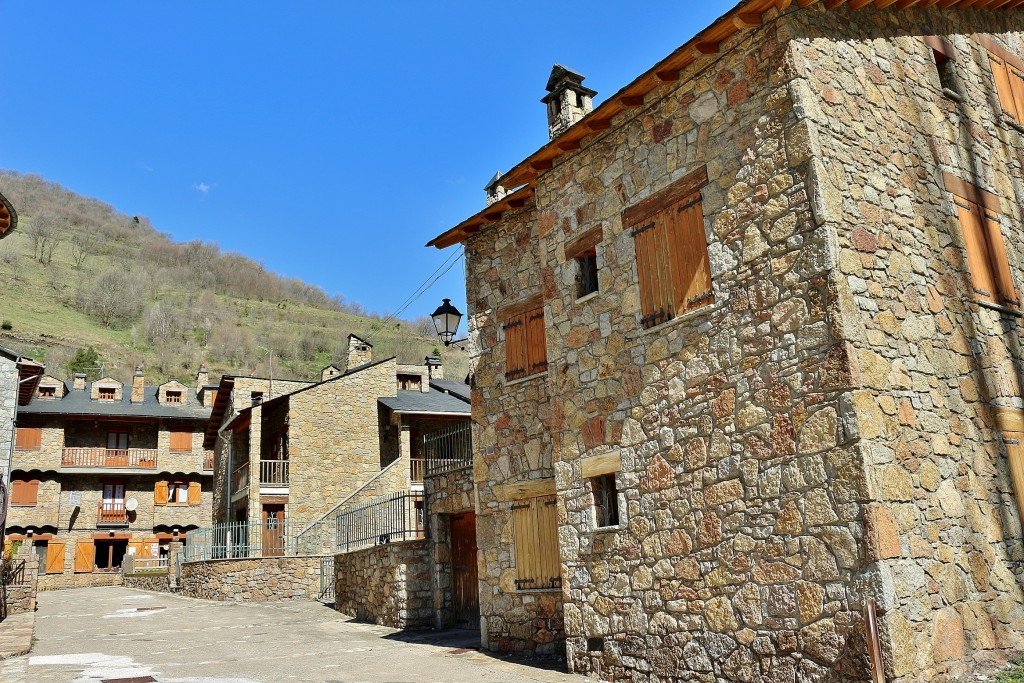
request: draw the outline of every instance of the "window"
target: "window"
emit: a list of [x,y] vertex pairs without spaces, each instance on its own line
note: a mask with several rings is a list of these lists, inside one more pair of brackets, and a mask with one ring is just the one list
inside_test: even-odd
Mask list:
[[155,485],[154,505],[200,505],[201,499],[201,484],[197,482],[179,481],[157,481]]
[[188,498],[189,486],[188,482],[177,481],[168,483],[168,493],[167,504],[188,505]]
[[397,374],[398,389],[403,390],[420,391],[422,387],[421,375],[405,374]]
[[506,352],[506,380],[514,380],[547,371],[546,343],[543,305],[532,310],[511,316],[504,324]]
[[11,491],[10,504],[13,506],[37,506],[39,480],[11,480]]
[[193,435],[191,430],[186,428],[173,428],[170,432],[170,442],[169,451],[175,453],[191,453],[193,449]]
[[641,326],[648,328],[664,323],[684,313],[712,303],[714,299],[705,232],[700,188],[707,184],[707,169],[703,167],[623,212],[623,226],[631,227],[635,242],[641,305]]
[[104,400],[111,401],[115,400],[116,396],[116,388],[112,387],[99,387],[98,390],[98,396],[99,400]]
[[252,391],[251,394],[251,405],[254,406],[260,405],[263,402],[264,392],[260,391]]
[[557,588],[561,586],[559,550],[557,536],[557,521],[556,498],[550,495],[517,501],[511,505],[513,517],[516,572],[516,588],[520,590]]
[[107,432],[107,450],[114,450],[127,451],[129,447],[129,434],[127,430],[111,430]]
[[172,404],[182,404],[182,391],[178,390],[167,390],[165,393],[165,402]]
[[42,432],[41,428],[35,427],[18,427],[16,435],[16,450],[41,450],[41,436]]
[[1020,125],[1024,125],[1024,62],[1017,56],[1004,48],[989,36],[979,36],[979,41],[987,50],[997,92],[1003,115],[1007,118]]
[[95,549],[95,570],[101,572],[114,572],[119,570],[122,564],[123,558],[127,552],[128,544],[128,540],[124,539],[100,540],[98,539],[94,541]]
[[38,386],[38,398],[47,399],[51,399],[56,398],[56,386]]
[[617,491],[614,472],[597,476],[589,479],[591,489],[594,500],[595,526],[599,528],[617,526],[619,522]]
[[996,304],[1018,308],[1020,304],[1012,279],[1002,233],[998,198],[984,191],[947,174],[945,178],[946,189],[952,192],[958,218],[963,232],[973,292],[976,299]]
[[931,51],[935,63],[940,85],[943,90],[958,96],[962,96],[960,85],[956,77],[955,64],[956,53],[951,43],[944,37],[933,35],[924,35],[924,41]]
[[577,285],[577,298],[581,298],[590,294],[598,292],[598,273],[596,248],[590,248],[574,258],[577,266],[576,287]]

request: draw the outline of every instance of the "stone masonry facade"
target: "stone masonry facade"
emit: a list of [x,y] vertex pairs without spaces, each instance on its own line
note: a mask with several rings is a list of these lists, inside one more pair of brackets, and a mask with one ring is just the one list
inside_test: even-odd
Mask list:
[[434,627],[434,613],[430,563],[430,543],[427,539],[384,544],[349,553],[341,553],[335,556],[335,604],[338,611],[360,620],[400,629],[418,629]]
[[[955,175],[1000,197],[1013,281],[1023,287],[1021,131],[1000,117],[986,58],[974,32],[988,33],[1018,55],[1024,54],[1019,15],[971,10],[829,10],[816,6],[767,11],[755,35],[740,31],[719,46],[717,56],[695,62],[537,177],[535,198],[466,240],[467,286],[475,381],[473,408],[483,644],[492,649],[543,649],[563,638],[571,670],[617,680],[780,681],[867,680],[863,608],[868,597],[879,603],[887,680],[906,681],[960,675],[978,661],[1003,658],[1024,647],[1024,552],[1002,436],[992,408],[1021,409],[1019,314],[976,305],[967,279],[963,239],[942,174]],[[621,219],[623,211],[704,166],[709,181],[701,190],[714,302],[652,329],[643,329],[634,240]],[[562,588],[545,592],[516,590],[511,490],[539,491],[549,478],[556,493]],[[539,294],[544,306],[548,371],[525,379],[506,381],[502,308]],[[595,529],[593,495],[583,473],[593,459],[615,457],[620,519],[617,527]],[[577,301],[567,243],[598,227],[598,295]],[[953,42],[967,105],[943,95],[923,27]]]
[[0,464],[0,476],[4,476],[6,480],[8,457],[11,452],[14,439],[14,421],[18,398],[19,374],[18,366],[12,359],[0,354]]
[[315,556],[300,557],[272,557],[234,560],[214,560],[182,563],[178,582],[179,594],[206,600],[260,602],[300,599],[315,600],[319,593],[321,557]]

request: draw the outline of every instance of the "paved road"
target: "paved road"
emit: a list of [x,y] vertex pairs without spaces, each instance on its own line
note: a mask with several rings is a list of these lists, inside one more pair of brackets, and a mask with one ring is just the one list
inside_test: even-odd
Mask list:
[[458,638],[467,639],[466,633],[441,637],[428,633],[409,637],[392,629],[356,623],[318,603],[291,602],[255,604],[220,603],[114,587],[41,592],[36,617],[36,643],[30,654],[0,664],[0,680],[4,683],[96,683],[108,679],[150,677],[160,683],[277,683],[287,681],[322,683],[474,682],[503,683],[542,681],[549,683],[584,683],[586,679],[460,649]]

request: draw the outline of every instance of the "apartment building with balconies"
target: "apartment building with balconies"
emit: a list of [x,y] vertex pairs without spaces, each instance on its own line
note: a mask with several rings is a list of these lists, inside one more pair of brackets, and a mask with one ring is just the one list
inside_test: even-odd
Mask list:
[[156,386],[146,386],[141,367],[128,386],[109,376],[87,383],[84,375],[76,375],[70,385],[56,377],[42,376],[30,404],[19,409],[13,453],[6,543],[31,542],[40,558],[41,587],[49,588],[103,584],[116,581],[125,554],[160,562],[172,540],[187,542],[188,531],[211,523],[213,453],[203,448],[203,434],[212,409],[204,401],[206,378],[202,369],[195,389],[173,380]]

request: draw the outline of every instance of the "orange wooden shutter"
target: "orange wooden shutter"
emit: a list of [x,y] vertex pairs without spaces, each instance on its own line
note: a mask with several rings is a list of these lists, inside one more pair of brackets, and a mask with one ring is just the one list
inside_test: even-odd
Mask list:
[[997,303],[997,289],[995,277],[991,268],[992,261],[989,251],[979,209],[975,204],[960,197],[954,196],[958,217],[963,230],[968,259],[968,264],[975,296],[980,299],[994,303]]
[[155,505],[166,505],[168,502],[168,481],[157,481],[155,487]]
[[670,262],[673,272],[673,302],[676,315],[711,303],[713,299],[709,260],[700,194],[696,194],[688,198],[673,210],[669,241]]
[[1021,439],[1024,439],[1024,434],[1017,432],[1004,433],[1004,442],[1006,447],[1011,483],[1015,494],[1018,510],[1022,523],[1024,523],[1024,447],[1021,443]]
[[10,504],[14,506],[21,505],[24,494],[23,489],[24,482],[20,480],[12,480],[10,490]]
[[1001,227],[999,216],[987,210],[984,212],[985,224],[985,234],[988,248],[991,259],[990,265],[1002,304],[1019,308],[1020,304],[1016,293],[1010,269]]
[[521,314],[510,318],[504,325],[506,350],[506,379],[512,380],[524,377],[528,374],[527,369],[525,315]]
[[201,486],[200,482],[190,482],[188,486],[188,505],[199,505],[201,498]]
[[1019,123],[1024,122],[1024,72],[1011,64],[1007,63],[1007,73],[1011,92],[1016,108],[1016,121]]
[[547,370],[546,345],[546,333],[544,319],[544,309],[542,307],[524,315],[524,320],[526,333],[527,351],[525,363],[527,374],[536,374]]
[[558,588],[560,581],[560,558],[557,537],[557,512],[554,495],[520,500],[512,504],[515,558],[517,575],[516,586],[520,589]]
[[1010,118],[1016,122],[1020,121],[1017,107],[1014,98],[1011,85],[1009,69],[1005,61],[990,52],[989,56],[995,84],[1003,114]]
[[[141,540],[135,540],[133,539],[128,542],[129,553],[134,555],[135,557],[139,558],[143,557],[144,549],[144,541],[140,539]],[[134,548],[134,553],[130,552]]]
[[188,430],[178,429],[170,431],[170,452],[184,453],[192,451],[192,432]]
[[66,542],[52,539],[48,543],[45,565],[45,574],[60,574],[64,572],[65,551]]
[[74,564],[74,571],[79,573],[82,572],[93,572],[95,556],[95,547],[92,540],[78,540],[76,546]]
[[635,245],[641,304],[641,324],[645,327],[651,327],[668,320],[668,312],[661,307],[660,282],[656,250],[656,235],[658,231],[658,222],[652,218],[647,223],[634,229],[632,233],[635,241]]
[[38,499],[38,494],[39,480],[30,480],[32,481],[23,482],[23,505],[33,506],[37,505]]
[[39,450],[41,447],[41,428],[29,427],[18,427],[16,438],[16,449],[21,450]]

